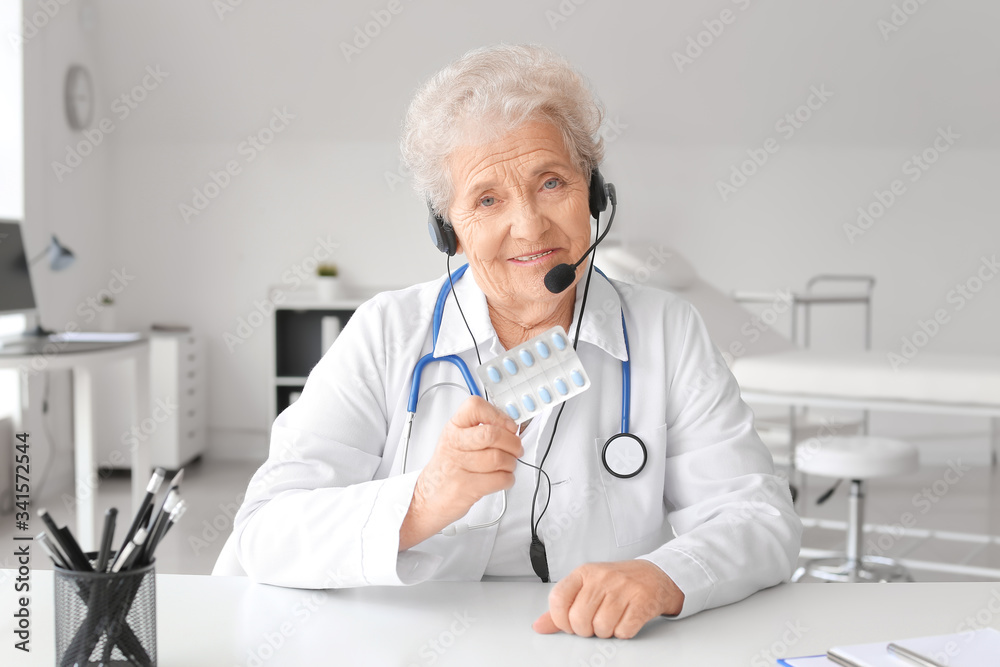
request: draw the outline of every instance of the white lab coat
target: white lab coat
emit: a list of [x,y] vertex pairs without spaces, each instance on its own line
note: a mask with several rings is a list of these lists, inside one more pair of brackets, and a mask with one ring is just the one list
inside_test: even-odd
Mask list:
[[[567,402],[545,468],[553,484],[550,504],[538,532],[546,546],[551,579],[556,582],[582,563],[644,558],[661,567],[686,595],[680,617],[738,600],[789,578],[799,551],[802,527],[792,505],[787,483],[774,474],[772,458],[753,428],[753,415],[693,305],[666,291],[608,280],[594,273],[577,351],[593,383],[589,390]],[[447,385],[429,390],[417,406],[405,475],[401,473],[400,443],[414,363],[431,349],[432,311],[444,278],[378,295],[360,307],[310,374],[300,398],[277,417],[272,428],[269,458],[254,475],[215,574],[247,573],[253,580],[283,586],[317,588],[411,584],[427,580],[481,580],[497,537],[497,527],[472,530],[455,536],[437,535],[399,554],[397,533],[409,506],[418,472],[434,451],[441,429],[469,393]],[[631,356],[631,430],[645,442],[650,457],[643,471],[632,479],[616,479],[601,465],[600,452],[607,438],[619,432],[621,416],[622,307],[627,321]],[[484,362],[504,351],[492,327],[484,295],[470,270],[455,286]],[[435,355],[459,354],[473,370],[478,366],[470,335],[451,299],[444,313]],[[486,524],[500,514],[500,493],[480,500],[459,523]],[[423,373],[421,392],[440,382],[464,384],[455,366],[434,362]],[[542,437],[535,465],[551,434],[556,407],[534,417]],[[578,314],[583,290],[582,280],[575,296]]]

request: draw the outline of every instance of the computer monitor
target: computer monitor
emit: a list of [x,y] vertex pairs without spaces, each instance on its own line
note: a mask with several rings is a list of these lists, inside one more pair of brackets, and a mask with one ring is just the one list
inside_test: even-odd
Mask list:
[[8,220],[0,220],[0,315],[13,314],[35,315],[36,305],[32,287],[28,260],[25,250],[19,222]]

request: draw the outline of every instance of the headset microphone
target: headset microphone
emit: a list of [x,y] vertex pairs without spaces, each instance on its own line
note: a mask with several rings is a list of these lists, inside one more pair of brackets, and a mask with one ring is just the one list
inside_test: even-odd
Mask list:
[[[596,185],[606,192],[603,208],[596,208],[592,200],[591,205],[591,213],[599,222],[599,212],[605,210],[607,201],[610,200],[612,207],[612,212],[605,230],[593,244],[576,263],[572,264],[563,263],[548,271],[544,278],[544,284],[549,291],[555,294],[560,293],[569,287],[575,278],[575,270],[607,235],[615,215],[617,203],[616,193],[614,185],[609,183],[605,185],[602,178],[599,184],[592,181],[591,190],[592,196]],[[596,178],[600,178],[599,172],[595,170]]]

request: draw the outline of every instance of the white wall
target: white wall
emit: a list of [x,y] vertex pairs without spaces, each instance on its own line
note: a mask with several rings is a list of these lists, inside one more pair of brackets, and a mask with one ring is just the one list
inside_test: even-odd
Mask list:
[[[12,47],[9,42],[0,49],[0,219],[21,219],[23,215],[23,82],[21,49]],[[19,395],[16,375],[12,373],[2,373],[0,377],[0,418],[14,413],[17,409]],[[20,28],[21,12],[20,3],[0,3],[0,35],[18,34]],[[0,316],[0,336],[22,330],[25,319],[23,315]]]
[[[487,3],[401,1],[402,10],[348,63],[341,49],[388,1],[241,3],[219,16],[216,3],[96,0],[94,33],[71,27],[43,35],[46,53],[36,73],[48,82],[29,84],[30,99],[50,128],[29,172],[28,213],[56,228],[82,230],[76,241],[87,252],[86,278],[58,291],[54,274],[40,279],[48,326],[59,326],[85,292],[95,290],[111,267],[128,267],[137,277],[120,298],[120,325],[144,328],[154,321],[188,321],[208,339],[210,435],[213,454],[263,456],[266,450],[268,336],[260,331],[231,352],[222,339],[287,270],[312,252],[318,236],[335,240],[343,275],[358,285],[403,285],[440,275],[444,264],[426,240],[423,205],[398,167],[398,130],[406,105],[418,83],[467,49],[501,40],[542,42],[565,54],[589,77],[609,110],[607,177],[618,185],[620,235],[666,242],[687,254],[706,279],[722,289],[799,287],[815,272],[861,272],[877,276],[874,347],[889,350],[939,308],[950,308],[945,295],[1000,246],[993,194],[999,175],[998,4],[985,0],[926,3],[885,39],[877,21],[890,19],[894,1],[657,3],[609,0]],[[104,116],[116,127],[83,168],[57,186],[46,167],[70,138],[56,120],[51,91],[70,57],[92,59]],[[1000,354],[1000,280],[991,281],[926,347],[941,353]],[[962,135],[868,232],[850,244],[842,227],[902,173],[904,160],[931,145],[939,127]],[[770,136],[781,148],[729,201],[722,201],[716,183]],[[231,159],[242,168],[203,212],[186,222],[179,210]],[[680,73],[672,57],[725,9],[733,21]],[[790,139],[775,130],[775,122],[807,101],[811,85],[834,93]],[[266,127],[276,107],[296,116],[251,163],[238,149],[242,141]],[[123,119],[112,102],[141,83],[149,68],[167,73]],[[839,311],[817,325],[843,338],[859,335],[852,315]],[[29,238],[40,243],[43,225],[34,225]],[[960,430],[985,429],[980,422],[962,422]]]

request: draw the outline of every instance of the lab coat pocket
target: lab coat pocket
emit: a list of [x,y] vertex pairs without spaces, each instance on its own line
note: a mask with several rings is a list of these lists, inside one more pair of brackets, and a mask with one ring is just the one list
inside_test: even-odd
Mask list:
[[661,529],[665,521],[664,504],[664,475],[667,427],[666,423],[654,429],[634,433],[646,447],[646,462],[639,473],[627,478],[618,477],[609,472],[608,467],[620,474],[627,474],[637,467],[637,463],[622,463],[620,453],[616,454],[617,444],[607,448],[607,468],[604,464],[605,446],[608,442],[608,437],[597,438],[594,443],[599,464],[599,470],[614,527],[616,544],[621,547],[643,540]]

